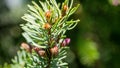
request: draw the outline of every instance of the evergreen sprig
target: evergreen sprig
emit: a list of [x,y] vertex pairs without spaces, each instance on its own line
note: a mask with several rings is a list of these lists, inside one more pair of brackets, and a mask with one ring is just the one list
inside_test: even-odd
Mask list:
[[66,58],[67,50],[68,49],[70,48],[65,45],[68,45],[70,42],[70,38],[66,38],[66,36],[65,34],[67,30],[71,30],[72,29],[76,26],[79,21],[80,20],[72,20],[68,21],[68,18],[76,11],[79,6],[78,4],[76,7],[72,8],[73,2],[73,0],[69,1],[70,0],[66,0],[61,4],[56,2],[56,0],[46,0],[44,1],[39,1],[40,3],[38,4],[33,1],[32,2],[33,5],[28,5],[29,8],[28,13],[24,14],[25,15],[21,18],[23,19],[28,22],[24,24],[21,24],[21,26],[24,31],[22,34],[25,38],[27,42],[28,43],[22,43],[21,46],[22,51],[20,52],[18,52],[18,56],[13,60],[13,63],[25,68],[68,68],[68,63],[62,61]]

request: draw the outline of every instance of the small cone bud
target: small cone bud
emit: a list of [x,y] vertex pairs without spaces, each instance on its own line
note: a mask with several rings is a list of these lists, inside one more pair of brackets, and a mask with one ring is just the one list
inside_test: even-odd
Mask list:
[[32,48],[34,49],[37,54],[43,57],[45,56],[45,51],[37,47]]
[[38,53],[40,56],[44,57],[45,55],[45,51],[43,50],[39,50]]
[[63,39],[62,46],[65,46],[69,44],[71,40],[69,39],[71,38],[66,38],[64,41]]
[[29,46],[27,43],[22,43],[21,46],[23,48],[27,51],[30,52],[31,50],[30,44]]
[[57,55],[58,53],[58,49],[59,51],[58,46],[54,46],[54,47],[50,49],[52,55]]
[[63,8],[64,11],[67,11],[68,10],[68,6],[66,5],[64,5]]
[[37,52],[41,49],[37,47],[36,47],[32,48]]
[[68,11],[68,6],[66,5],[64,5],[63,8],[62,12],[62,16],[65,16],[66,14],[67,9]]
[[46,18],[48,18],[48,20],[51,16],[51,11],[47,11],[45,14]]
[[43,26],[43,28],[48,29],[52,28],[50,27],[52,26],[48,23],[45,23]]

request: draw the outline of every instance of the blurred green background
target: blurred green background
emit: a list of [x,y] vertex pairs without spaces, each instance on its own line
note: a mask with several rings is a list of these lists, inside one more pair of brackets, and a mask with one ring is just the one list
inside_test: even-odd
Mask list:
[[[68,63],[69,61],[69,67],[72,68],[120,68],[120,0],[74,0],[74,5],[72,6],[77,6],[75,5],[80,4],[81,5],[74,15],[72,15],[70,19],[79,19],[81,20],[77,26],[77,27],[72,30],[67,32],[66,35],[71,38],[70,49],[72,49],[68,52],[68,56],[69,56],[66,60]],[[11,63],[11,59],[14,57],[19,49],[20,45],[20,43],[25,41],[21,34],[23,32],[18,24],[25,23],[21,18],[28,8],[27,8],[26,4],[30,4],[31,0],[1,0],[0,3],[0,65],[4,65],[4,63]],[[57,2],[61,2],[64,0],[57,0]],[[37,1],[39,0],[35,0]]]

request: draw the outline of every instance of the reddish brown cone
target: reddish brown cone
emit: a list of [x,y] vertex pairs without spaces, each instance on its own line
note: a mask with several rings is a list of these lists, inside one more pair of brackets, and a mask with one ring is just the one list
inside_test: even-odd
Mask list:
[[45,56],[45,51],[37,47],[32,48],[34,49],[37,54],[43,57]]
[[44,29],[50,29],[51,27],[52,26],[48,23],[45,23],[43,26]]
[[45,55],[45,51],[43,50],[39,50],[38,53],[40,56],[44,57]]
[[48,20],[51,16],[51,11],[47,11],[45,14],[46,18],[48,18]]
[[54,46],[54,47],[50,49],[51,54],[53,55],[57,55],[58,53],[58,49],[59,51],[58,46]]
[[23,42],[21,45],[21,47],[25,49],[26,51],[31,52],[31,48],[29,44]]
[[64,5],[63,8],[64,11],[67,11],[68,10],[68,6],[66,5]]

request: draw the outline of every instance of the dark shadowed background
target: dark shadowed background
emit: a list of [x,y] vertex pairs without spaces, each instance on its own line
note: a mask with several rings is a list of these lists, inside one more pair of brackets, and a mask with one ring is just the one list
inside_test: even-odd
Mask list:
[[[71,16],[70,19],[79,19],[81,20],[77,26],[77,27],[72,30],[67,32],[67,37],[69,37],[71,38],[70,49],[72,49],[68,52],[68,56],[69,56],[66,60],[68,63],[69,61],[69,67],[72,68],[120,68],[120,0],[74,0],[74,5],[72,6],[77,6],[75,5],[80,4],[79,8],[74,15]],[[20,45],[21,42],[25,42],[25,40],[22,36],[21,33],[23,32],[20,27],[19,24],[24,23],[26,22],[21,19],[21,17],[26,12],[27,8],[27,4],[30,4],[31,0],[1,0],[0,3],[0,67],[6,63],[10,64],[11,62],[11,60],[16,54],[19,49]],[[61,2],[64,0],[57,0],[57,2]],[[38,3],[38,0],[34,0],[37,1]]]

